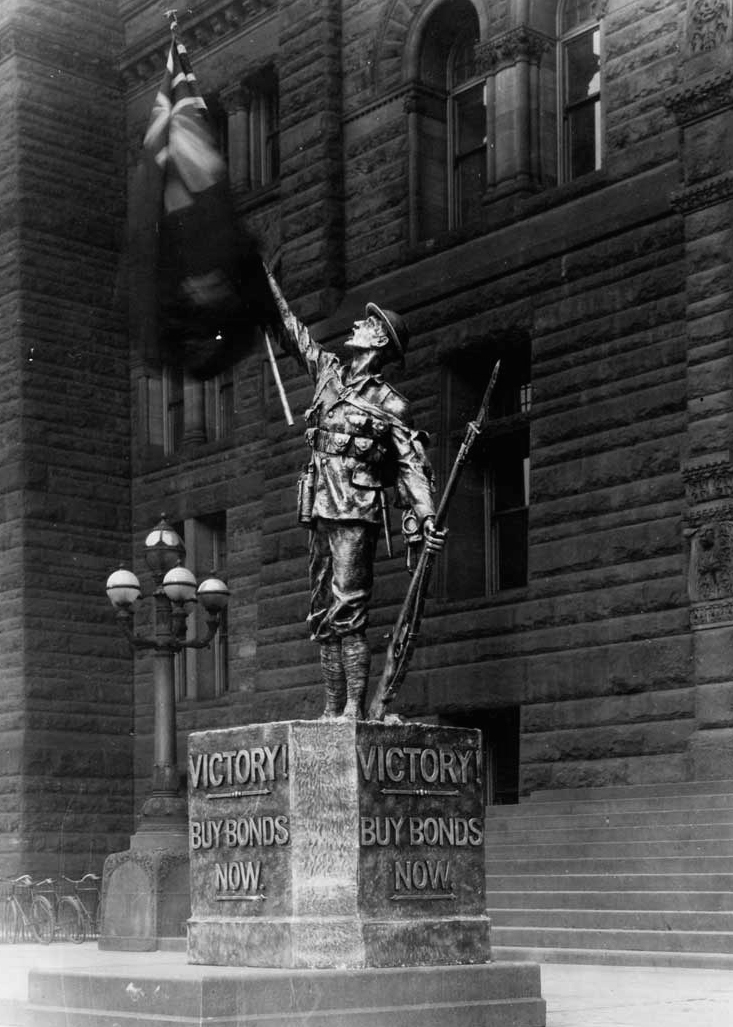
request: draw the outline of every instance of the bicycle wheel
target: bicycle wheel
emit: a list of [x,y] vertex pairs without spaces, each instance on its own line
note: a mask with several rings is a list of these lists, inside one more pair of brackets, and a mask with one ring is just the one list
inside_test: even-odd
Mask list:
[[55,931],[55,917],[50,901],[44,896],[36,896],[33,900],[30,912],[30,925],[32,933],[36,940],[43,944],[49,944],[53,939]]
[[18,941],[20,923],[18,911],[15,901],[12,897],[8,896],[3,901],[0,910],[0,937],[2,942],[12,944]]
[[85,940],[86,930],[84,914],[77,899],[71,896],[63,896],[59,902],[57,918],[61,938],[79,944]]

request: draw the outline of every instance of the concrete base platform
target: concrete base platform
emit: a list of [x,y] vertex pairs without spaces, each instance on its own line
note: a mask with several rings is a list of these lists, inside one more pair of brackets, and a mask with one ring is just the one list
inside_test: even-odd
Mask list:
[[129,967],[95,973],[66,970],[31,970],[26,1023],[31,1027],[110,1027],[124,1023],[145,1027],[285,1027],[485,1027],[546,1027],[545,1001],[541,998],[539,965],[523,963],[495,963],[483,965],[346,970],[266,970],[182,965],[174,972],[156,973],[154,967],[131,974]]

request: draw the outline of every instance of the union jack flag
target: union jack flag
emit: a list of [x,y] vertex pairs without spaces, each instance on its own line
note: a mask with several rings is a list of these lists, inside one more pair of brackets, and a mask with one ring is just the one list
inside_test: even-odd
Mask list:
[[229,185],[227,165],[215,142],[207,107],[199,89],[184,45],[173,33],[162,83],[156,95],[143,146],[143,154],[130,193],[130,294],[131,330],[148,361],[176,363],[203,377],[239,359],[252,341],[252,325],[268,320],[261,305],[272,306],[256,240],[237,221]]

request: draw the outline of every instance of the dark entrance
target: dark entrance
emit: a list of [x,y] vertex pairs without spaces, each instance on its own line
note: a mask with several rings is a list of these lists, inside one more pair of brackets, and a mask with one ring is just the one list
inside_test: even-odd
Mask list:
[[520,705],[470,711],[462,714],[440,716],[440,724],[476,728],[482,731],[487,789],[487,805],[514,804],[519,802],[519,745]]

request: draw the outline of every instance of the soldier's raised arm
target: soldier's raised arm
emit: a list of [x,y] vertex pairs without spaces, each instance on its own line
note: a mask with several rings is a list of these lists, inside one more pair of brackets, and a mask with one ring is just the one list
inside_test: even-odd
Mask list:
[[278,340],[286,353],[295,357],[306,370],[314,381],[318,378],[324,359],[331,360],[332,356],[325,351],[311,336],[307,328],[291,310],[276,280],[268,268],[265,268],[269,283],[281,320],[277,333]]

